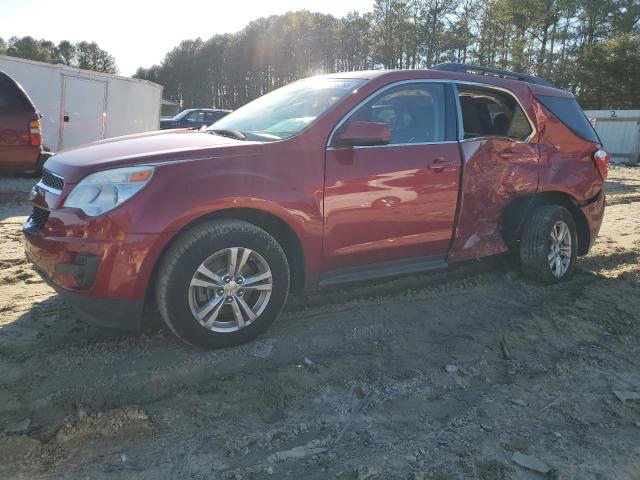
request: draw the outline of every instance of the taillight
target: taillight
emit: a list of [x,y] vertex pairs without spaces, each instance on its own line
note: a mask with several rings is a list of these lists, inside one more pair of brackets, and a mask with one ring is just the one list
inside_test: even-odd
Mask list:
[[606,180],[608,173],[608,167],[611,157],[610,153],[603,149],[600,149],[593,154],[593,158],[596,166],[602,179]]
[[33,146],[41,146],[42,143],[41,126],[40,120],[33,120],[29,122],[30,138],[30,144]]

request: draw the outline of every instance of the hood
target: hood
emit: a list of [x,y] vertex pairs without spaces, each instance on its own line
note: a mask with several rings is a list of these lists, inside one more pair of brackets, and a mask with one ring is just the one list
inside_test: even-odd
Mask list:
[[75,183],[87,175],[96,171],[124,166],[135,165],[146,163],[160,163],[181,160],[200,159],[236,155],[241,151],[247,154],[257,153],[262,143],[243,141],[198,131],[183,129],[179,130],[156,131],[114,138],[64,150],[50,158],[46,163],[46,169],[63,177],[66,183]]

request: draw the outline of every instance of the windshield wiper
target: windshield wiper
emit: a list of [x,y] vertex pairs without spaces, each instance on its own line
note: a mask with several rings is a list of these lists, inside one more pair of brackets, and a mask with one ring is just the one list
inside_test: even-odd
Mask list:
[[227,128],[223,129],[210,129],[206,131],[213,134],[214,134],[239,140],[246,140],[246,135],[240,131],[234,129]]

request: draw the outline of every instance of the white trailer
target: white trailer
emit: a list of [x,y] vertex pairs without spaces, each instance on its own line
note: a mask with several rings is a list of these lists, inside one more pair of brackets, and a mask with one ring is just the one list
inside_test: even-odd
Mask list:
[[159,129],[159,121],[163,87],[148,81],[79,69],[62,65],[57,65],[0,55],[0,69],[15,79],[25,90],[43,117],[41,120],[44,146],[52,152],[107,138]]

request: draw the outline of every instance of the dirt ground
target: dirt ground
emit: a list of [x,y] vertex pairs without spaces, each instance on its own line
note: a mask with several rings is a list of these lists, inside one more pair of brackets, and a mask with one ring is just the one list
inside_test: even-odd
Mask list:
[[[608,203],[601,235],[591,254],[580,261],[573,281],[559,286],[543,286],[526,281],[503,259],[467,264],[440,273],[327,292],[289,303],[283,315],[257,343],[207,353],[188,348],[163,329],[135,335],[112,333],[86,325],[33,272],[22,254],[20,224],[30,208],[22,203],[0,205],[0,433],[0,478],[137,479],[247,479],[270,478],[313,479],[640,479],[640,168],[612,168],[607,187]],[[547,470],[543,475],[521,465]]]

